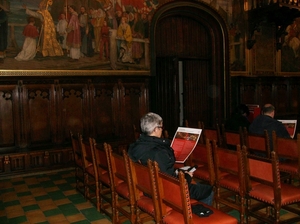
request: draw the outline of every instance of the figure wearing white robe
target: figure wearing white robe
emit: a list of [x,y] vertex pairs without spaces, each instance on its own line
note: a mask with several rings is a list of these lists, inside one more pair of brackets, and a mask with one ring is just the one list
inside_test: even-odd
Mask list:
[[37,28],[32,24],[34,23],[30,23],[24,28],[23,33],[24,37],[25,35],[25,39],[23,44],[22,51],[14,58],[18,61],[25,61],[32,60],[36,55],[37,38],[39,35]]

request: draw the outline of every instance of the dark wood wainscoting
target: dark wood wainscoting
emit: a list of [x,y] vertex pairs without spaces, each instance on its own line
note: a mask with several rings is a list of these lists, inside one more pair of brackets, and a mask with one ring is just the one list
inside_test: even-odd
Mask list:
[[233,86],[232,93],[232,102],[238,103],[255,104],[262,106],[267,103],[270,103],[274,105],[276,110],[275,114],[275,118],[282,119],[298,119],[297,132],[299,132],[299,128],[300,99],[300,77],[287,77],[269,76],[267,77],[232,77],[232,82]]
[[[24,152],[54,148],[66,147],[71,145],[70,141],[69,132],[77,133],[96,138],[98,142],[119,140],[123,141],[132,142],[134,138],[133,129],[133,124],[139,127],[139,118],[149,110],[148,103],[148,89],[149,75],[140,75],[132,76],[128,75],[120,76],[83,76],[63,77],[0,77],[0,154],[4,155],[9,153]],[[2,159],[2,163],[6,159]]]

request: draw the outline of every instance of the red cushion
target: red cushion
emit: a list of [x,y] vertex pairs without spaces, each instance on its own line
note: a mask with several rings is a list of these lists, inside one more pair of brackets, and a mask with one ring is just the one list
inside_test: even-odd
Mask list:
[[239,192],[240,189],[239,178],[238,176],[232,174],[228,174],[226,175],[225,175],[221,178],[220,179],[218,183],[219,183],[219,185],[223,187],[231,190],[232,191]]
[[[238,222],[239,221],[235,218],[210,206],[204,204],[204,206],[210,208],[212,211],[213,209],[213,214],[207,217],[200,217],[194,214],[193,215],[192,219],[194,224],[200,223],[207,224],[237,224]],[[163,222],[167,224],[182,224],[184,223],[184,219],[182,214],[173,210],[170,213],[163,218]]]

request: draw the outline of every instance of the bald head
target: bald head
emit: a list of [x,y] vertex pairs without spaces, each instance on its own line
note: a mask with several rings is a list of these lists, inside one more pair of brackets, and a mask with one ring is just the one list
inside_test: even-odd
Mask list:
[[275,107],[271,104],[265,104],[263,108],[262,109],[262,113],[265,115],[267,115],[273,118],[274,118],[275,112]]

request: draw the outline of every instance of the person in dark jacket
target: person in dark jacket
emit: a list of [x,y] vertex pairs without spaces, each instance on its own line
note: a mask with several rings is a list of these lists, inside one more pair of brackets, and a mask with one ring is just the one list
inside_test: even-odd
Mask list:
[[264,130],[267,130],[269,136],[270,142],[270,147],[272,151],[273,149],[272,136],[272,131],[275,131],[277,136],[279,137],[286,138],[290,138],[290,135],[283,124],[274,118],[275,112],[275,108],[273,105],[269,104],[265,104],[263,108],[262,109],[262,115],[257,116],[253,121],[249,127],[249,132],[251,133],[264,135]]
[[225,129],[231,131],[239,131],[239,127],[243,128],[245,127],[248,131],[250,123],[248,119],[249,113],[249,109],[246,104],[241,104],[236,107],[236,108],[229,119],[226,121],[225,125]]
[[[149,159],[157,162],[159,166],[161,172],[163,172],[176,177],[176,170],[174,167],[175,161],[174,150],[170,147],[171,143],[168,139],[161,138],[162,134],[163,126],[163,121],[161,117],[157,114],[150,112],[141,118],[141,129],[142,133],[137,141],[129,146],[128,155],[134,162],[138,162],[144,165],[147,165],[148,158]],[[190,197],[197,200],[212,206],[213,198],[213,190],[212,186],[204,184],[197,183],[195,184],[191,183],[192,177],[192,173],[185,173],[185,176],[189,185]]]

